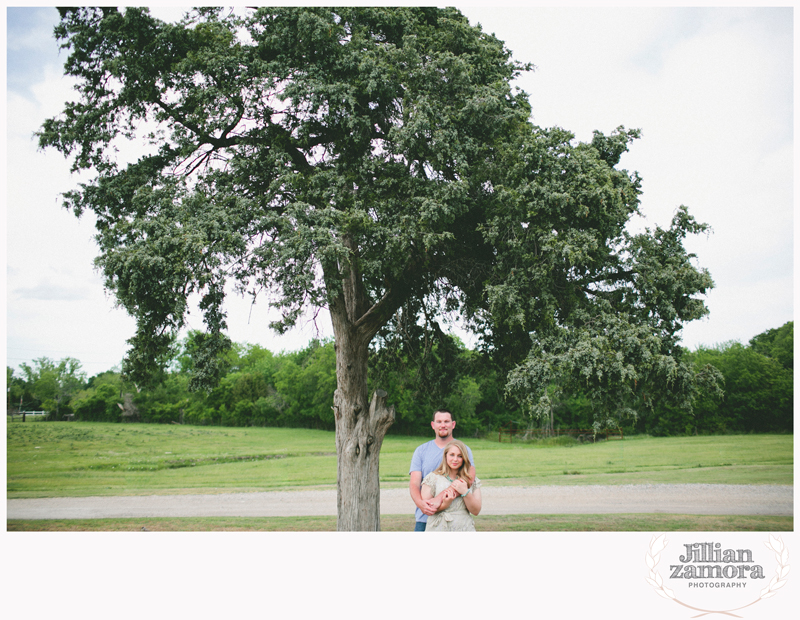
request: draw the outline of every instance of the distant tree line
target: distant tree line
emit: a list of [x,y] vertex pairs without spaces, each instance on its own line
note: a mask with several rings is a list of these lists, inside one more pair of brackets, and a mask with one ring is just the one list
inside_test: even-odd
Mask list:
[[747,347],[736,341],[710,348],[701,347],[690,355],[696,365],[710,364],[719,369],[725,380],[724,397],[719,401],[700,394],[691,416],[668,410],[659,412],[658,421],[643,422],[638,429],[651,434],[716,433],[721,432],[791,432],[793,428],[793,322],[789,322],[779,328],[767,330],[751,339]]
[[[714,366],[724,377],[724,394],[698,393],[691,411],[655,402],[649,410],[621,418],[619,412],[601,411],[588,394],[576,389],[569,393],[554,391],[550,415],[537,420],[525,415],[521,406],[505,395],[504,371],[478,351],[471,350],[453,336],[443,334],[434,342],[419,344],[416,348],[384,347],[373,351],[373,386],[385,389],[396,407],[396,420],[389,432],[396,434],[428,434],[431,411],[444,406],[455,412],[462,437],[485,434],[512,423],[518,427],[583,428],[618,425],[627,434],[671,435],[793,431],[793,321],[755,336],[747,345],[735,342],[683,351],[684,361],[699,367]],[[336,387],[334,342],[314,340],[303,350],[276,354],[258,345],[238,344],[221,356],[222,379],[216,388],[201,393],[189,389],[191,371],[197,359],[199,333],[191,333],[175,346],[173,360],[151,386],[138,386],[126,380],[113,369],[87,379],[78,361],[70,357],[57,362],[41,357],[31,366],[22,364],[18,373],[7,367],[8,411],[46,410],[55,421],[69,415],[84,421],[175,423],[204,425],[297,427],[334,430],[331,396]]]

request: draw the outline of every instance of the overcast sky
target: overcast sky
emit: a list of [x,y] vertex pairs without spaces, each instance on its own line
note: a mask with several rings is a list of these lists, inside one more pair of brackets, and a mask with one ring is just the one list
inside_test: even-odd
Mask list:
[[[504,40],[516,59],[537,66],[518,83],[530,96],[536,125],[561,126],[587,141],[595,129],[608,133],[620,124],[643,132],[620,164],[643,177],[642,217],[634,226],[667,226],[676,208],[684,203],[699,220],[711,224],[714,234],[687,241],[700,266],[709,268],[717,287],[706,297],[711,316],[684,329],[683,344],[690,348],[733,340],[746,342],[755,335],[793,319],[793,69],[792,65],[793,15],[791,8],[546,9],[542,8],[478,8],[460,5],[470,20]],[[9,8],[7,14],[7,365],[14,367],[40,357],[79,359],[89,377],[120,364],[135,323],[107,297],[92,262],[97,253],[91,216],[79,220],[60,206],[59,195],[77,184],[62,156],[54,151],[38,152],[32,135],[46,118],[57,115],[72,92],[70,82],[61,75],[64,58],[51,34],[58,17],[56,9]],[[300,349],[316,334],[311,322],[280,339],[269,333],[267,309],[240,301],[229,303],[229,334],[234,341],[257,343],[274,351]],[[323,336],[332,333],[326,314],[316,323]],[[201,316],[193,312],[189,326],[202,328]]]

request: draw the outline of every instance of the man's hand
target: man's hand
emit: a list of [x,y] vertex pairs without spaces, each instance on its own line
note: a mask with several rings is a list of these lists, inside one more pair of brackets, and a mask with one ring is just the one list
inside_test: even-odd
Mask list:
[[437,500],[437,498],[433,498],[430,500],[422,500],[421,505],[418,506],[423,513],[428,516],[432,516],[437,512],[440,505],[441,505],[441,501]]
[[[415,471],[410,474],[410,482],[409,486],[412,499],[421,512],[428,516],[432,516],[440,509],[442,501],[441,497],[430,497],[426,498],[422,496],[421,489],[421,472]],[[426,495],[431,495],[427,490]]]
[[460,495],[452,486],[447,488],[444,492],[442,499],[445,500],[452,500]]
[[435,497],[428,499],[426,499],[420,496],[419,501],[415,501],[416,506],[421,510],[423,514],[430,516],[434,514],[438,511],[442,501],[440,497]]

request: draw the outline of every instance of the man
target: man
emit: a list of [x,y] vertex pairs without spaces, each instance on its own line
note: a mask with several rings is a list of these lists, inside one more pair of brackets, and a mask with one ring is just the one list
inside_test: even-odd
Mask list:
[[[439,409],[434,413],[431,425],[435,434],[434,439],[417,447],[412,458],[410,470],[410,482],[409,487],[412,498],[417,507],[415,513],[416,520],[415,531],[425,531],[428,516],[435,514],[441,505],[442,501],[441,494],[429,500],[424,500],[421,496],[421,485],[423,479],[441,464],[444,447],[453,439],[452,432],[456,425],[451,412],[445,409]],[[474,478],[475,474],[473,457],[471,449],[467,447],[471,464],[470,475]]]

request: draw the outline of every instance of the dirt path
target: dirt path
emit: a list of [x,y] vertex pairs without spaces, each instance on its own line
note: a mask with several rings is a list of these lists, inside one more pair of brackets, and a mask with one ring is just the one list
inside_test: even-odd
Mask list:
[[[483,514],[591,514],[614,513],[667,513],[680,514],[793,516],[793,487],[761,485],[710,485],[698,484],[662,485],[493,487],[487,484],[483,488]],[[242,517],[336,515],[336,494],[334,490],[319,491],[286,491],[207,495],[120,496],[106,497],[23,499],[7,500],[7,519],[51,519],[238,516]],[[413,512],[414,506],[406,488],[381,490],[381,514],[403,514]]]

